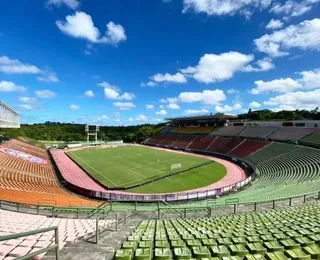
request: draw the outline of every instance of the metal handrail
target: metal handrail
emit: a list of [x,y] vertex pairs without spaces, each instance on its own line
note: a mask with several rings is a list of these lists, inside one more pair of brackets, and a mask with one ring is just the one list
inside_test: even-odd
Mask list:
[[23,260],[28,259],[32,257],[48,251],[55,248],[56,260],[58,260],[60,259],[59,250],[59,240],[58,227],[56,226],[54,227],[50,227],[36,230],[23,232],[4,236],[0,236],[0,242],[3,241],[14,239],[16,239],[22,237],[43,233],[54,230],[55,236],[55,244],[49,247],[41,249],[32,253],[30,253],[24,256],[16,258],[18,260]]

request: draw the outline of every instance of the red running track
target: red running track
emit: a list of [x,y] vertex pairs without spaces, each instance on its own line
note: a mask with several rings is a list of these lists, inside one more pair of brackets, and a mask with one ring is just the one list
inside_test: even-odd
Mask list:
[[[135,193],[120,191],[114,191],[108,190],[101,186],[96,182],[89,177],[85,171],[84,171],[75,163],[67,156],[63,150],[51,150],[52,156],[56,163],[58,167],[60,172],[65,180],[72,184],[89,190],[106,192],[111,193],[117,194],[138,195],[152,195],[150,194],[139,193]],[[209,156],[202,155],[196,154],[191,154],[194,156],[204,158],[215,161],[225,166],[227,172],[225,176],[219,181],[208,186],[196,189],[180,192],[176,192],[173,194],[180,194],[190,192],[204,191],[214,189],[216,189],[231,185],[246,179],[246,175],[242,169],[237,165],[226,160],[221,159]],[[152,147],[149,148],[154,149],[164,150],[170,152],[191,155],[189,153],[167,149]],[[171,193],[157,193],[157,195],[169,194]]]

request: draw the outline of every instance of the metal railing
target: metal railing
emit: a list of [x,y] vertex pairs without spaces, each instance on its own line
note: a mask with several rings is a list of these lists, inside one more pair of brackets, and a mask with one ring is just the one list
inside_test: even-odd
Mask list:
[[59,240],[58,227],[57,226],[53,227],[50,227],[37,230],[24,232],[20,233],[3,236],[0,236],[0,242],[8,240],[15,239],[27,236],[34,235],[41,233],[43,233],[54,230],[55,240],[55,244],[46,248],[40,249],[34,252],[28,254],[24,256],[16,258],[16,260],[22,260],[29,259],[34,256],[44,253],[50,250],[55,249],[55,252],[56,260],[60,260],[59,249]]

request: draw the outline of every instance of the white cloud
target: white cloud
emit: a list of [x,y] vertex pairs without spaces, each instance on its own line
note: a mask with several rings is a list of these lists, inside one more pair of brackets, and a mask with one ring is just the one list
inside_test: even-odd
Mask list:
[[21,92],[26,90],[27,89],[23,86],[16,85],[15,83],[6,81],[0,81],[0,92]]
[[252,55],[247,55],[237,52],[229,52],[216,55],[218,54],[206,54],[200,59],[199,64],[195,67],[189,67],[182,71],[191,71],[190,75],[196,80],[200,82],[207,83],[213,83],[219,81],[223,81],[232,78],[235,72],[243,70],[245,66],[251,62],[255,57]]
[[270,81],[264,82],[266,81],[259,80],[254,82],[257,87],[252,89],[251,90],[251,94],[255,94],[255,95],[263,93],[278,92],[282,93],[291,92],[295,90],[296,89],[301,88],[301,85],[296,81],[290,78],[280,78],[282,79],[277,79]]
[[277,29],[281,28],[283,26],[283,22],[281,20],[275,19],[272,18],[266,26],[266,29],[271,29],[269,30]]
[[228,92],[226,93],[231,94],[238,94],[241,92],[237,90],[236,90],[232,88],[226,91]]
[[149,82],[145,85],[152,87],[156,86],[158,85],[154,82],[151,81]]
[[160,110],[161,109],[164,109],[164,105],[159,105]]
[[151,77],[152,80],[159,83],[163,82],[180,83],[186,83],[187,81],[186,77],[182,74],[178,72],[179,73],[177,73],[173,75],[169,74],[170,73],[160,74],[161,73],[156,74]]
[[162,0],[163,3],[168,3],[172,1],[173,0]]
[[311,91],[307,92],[299,91],[297,92],[287,93],[271,98],[267,101],[264,102],[265,105],[276,106],[277,106],[277,110],[290,109],[288,110],[303,109],[311,110],[318,106],[319,106],[320,94],[320,89],[318,89]]
[[56,93],[49,90],[37,90],[39,91],[35,91],[36,96],[39,98],[51,98],[56,96]]
[[204,114],[209,113],[209,110],[205,109],[198,110],[192,109],[188,109],[184,111],[184,114],[188,115],[193,114]]
[[123,100],[127,100],[129,101],[134,99],[135,97],[136,96],[132,93],[124,92],[121,96],[120,93],[120,89],[116,86],[112,85],[107,82],[104,81],[96,85],[104,87],[104,91],[106,98],[110,99]]
[[48,6],[53,5],[57,6],[58,7],[59,7],[64,4],[68,6],[70,8],[75,10],[76,9],[80,6],[80,2],[77,0],[48,0],[47,3]]
[[246,66],[243,70],[243,71],[248,72],[253,72],[266,71],[270,70],[274,68],[274,64],[273,64],[271,59],[269,58],[266,58],[259,60],[255,62],[255,66],[253,66],[250,64]]
[[293,17],[300,16],[304,14],[312,9],[312,5],[320,2],[319,0],[303,0],[299,2],[297,2],[293,0],[289,0],[284,3],[276,3],[270,10],[270,12],[283,16],[286,16],[283,18],[288,19],[288,17]]
[[163,98],[158,101],[162,103],[167,103],[167,100]]
[[161,110],[156,112],[157,115],[167,115],[167,111],[163,109]]
[[304,21],[297,25],[292,25],[288,27],[278,31],[276,31],[271,34],[266,34],[259,38],[254,40],[255,45],[260,52],[264,52],[273,57],[277,57],[284,56],[289,54],[287,51],[292,48],[307,49],[319,51],[320,49],[320,19],[313,19]]
[[37,79],[40,82],[55,82],[53,83],[59,82],[59,81],[58,77],[57,77],[55,72],[49,71],[44,71],[43,73],[42,71],[42,76],[38,76]]
[[180,108],[181,107],[177,104],[173,103],[169,103],[169,105],[167,105],[167,108],[175,110],[179,110]]
[[105,36],[101,36],[101,35],[98,29],[94,24],[92,19],[90,15],[89,15],[84,12],[77,12],[73,15],[68,15],[65,22],[60,20],[56,21],[57,27],[65,34],[72,37],[85,39],[91,42],[96,43],[104,43],[116,45],[120,42],[127,39],[124,28],[119,24],[115,24],[114,22],[110,22],[106,25],[107,29]]
[[91,90],[87,90],[84,94],[86,95],[84,96],[90,97],[94,97],[94,92]]
[[0,72],[2,72],[8,74],[39,74],[41,71],[37,66],[23,63],[18,60],[13,60],[6,56],[1,56],[0,59]]
[[250,103],[249,106],[251,108],[257,108],[261,107],[261,104],[255,101],[254,101]]
[[154,105],[150,104],[146,104],[146,109],[151,110],[149,109],[154,109]]
[[117,107],[121,110],[131,110],[129,109],[136,107],[134,106],[136,105],[131,102],[114,102],[113,105]]
[[147,121],[148,119],[145,115],[141,114],[140,114],[134,118],[136,119],[134,120],[139,121]]
[[70,109],[73,110],[79,110],[80,108],[80,106],[72,104],[71,106],[70,104]]
[[31,105],[27,104],[20,104],[19,107],[21,110],[32,110],[33,108]]
[[310,88],[308,89],[315,88],[320,88],[320,68],[317,69],[308,71],[303,71],[297,74],[303,75],[302,76],[302,78],[298,79],[298,83],[299,82],[306,88]]
[[208,15],[220,16],[225,15],[233,15],[237,13],[243,15],[247,18],[249,18],[255,10],[262,10],[267,8],[270,4],[272,0],[184,0],[183,13],[187,12],[188,10],[192,10],[197,13],[205,13]]
[[229,105],[219,106],[220,105],[215,106],[215,110],[218,112],[224,113],[226,112],[230,112],[236,110],[238,110],[242,108],[241,104],[237,103],[231,106]]
[[19,97],[19,101],[25,103],[33,103],[37,102],[37,99],[36,98],[26,97]]
[[179,101],[186,103],[203,102],[204,104],[213,105],[217,105],[222,101],[226,100],[226,96],[222,90],[217,89],[215,90],[204,90],[201,92],[183,92],[179,94]]

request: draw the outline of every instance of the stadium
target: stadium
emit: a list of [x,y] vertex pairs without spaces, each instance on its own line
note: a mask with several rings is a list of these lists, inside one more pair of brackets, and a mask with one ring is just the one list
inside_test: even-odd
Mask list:
[[[320,120],[276,121],[256,121],[240,120],[237,116],[211,115],[167,118],[168,123],[141,143],[125,143],[121,140],[105,142],[97,141],[98,125],[82,126],[89,142],[76,142],[50,146],[44,149],[32,144],[25,138],[13,139],[3,135],[0,148],[1,218],[0,259],[67,259],[71,256],[83,259],[94,259],[100,255],[112,259],[208,259],[319,259],[320,255],[320,150]],[[20,115],[7,105],[1,102],[1,129],[20,127]],[[94,136],[95,140],[90,142],[90,136]]]

